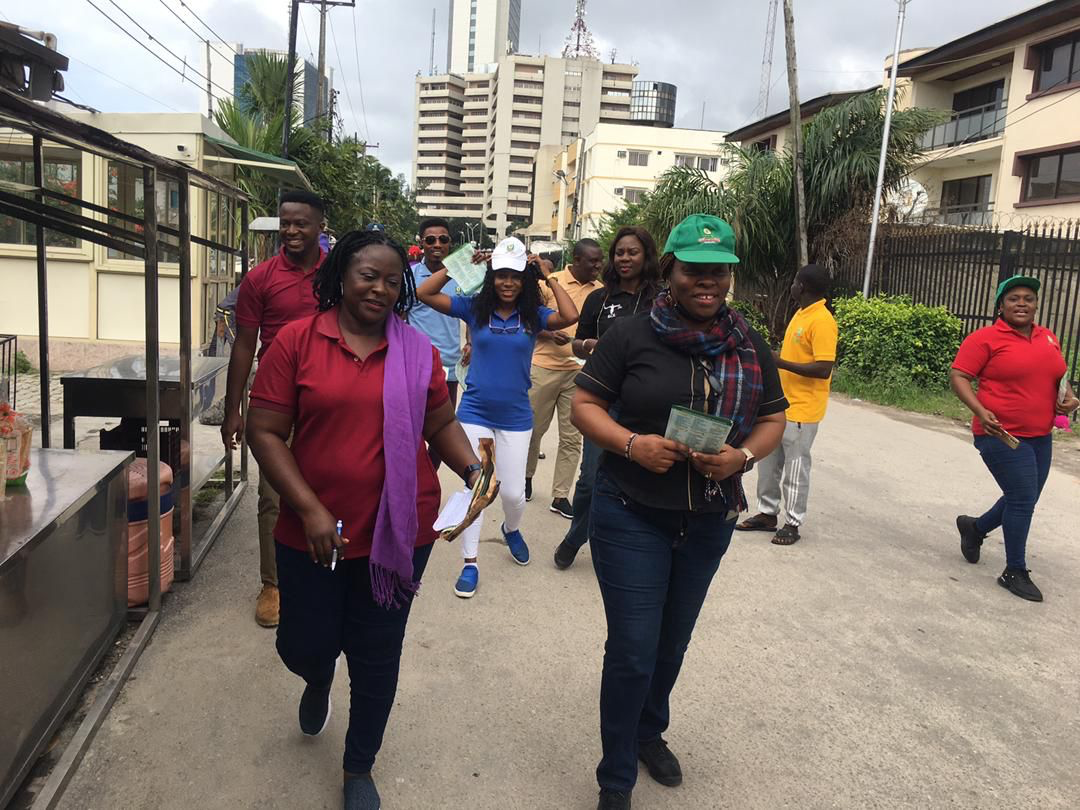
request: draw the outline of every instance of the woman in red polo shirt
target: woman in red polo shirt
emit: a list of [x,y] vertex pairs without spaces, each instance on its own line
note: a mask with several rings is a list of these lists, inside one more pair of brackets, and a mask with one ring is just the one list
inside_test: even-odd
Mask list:
[[410,604],[430,554],[441,491],[424,440],[470,485],[481,468],[450,402],[439,353],[424,336],[398,318],[415,302],[415,287],[405,251],[380,231],[352,232],[341,239],[317,273],[314,284],[319,314],[284,326],[259,367],[251,395],[248,436],[254,455],[282,502],[275,533],[281,605],[276,647],[285,665],[307,682],[299,706],[299,723],[304,734],[317,735],[327,726],[330,710],[330,693],[338,657],[344,651],[349,668],[351,700],[344,758],[345,810],[379,808],[379,798],[370,774],[396,693],[401,650]]
[[962,554],[969,563],[978,563],[983,538],[999,526],[1003,529],[1007,564],[997,583],[1019,597],[1032,601],[1043,601],[1041,591],[1031,580],[1024,553],[1034,509],[1050,470],[1052,455],[1052,425],[1056,414],[1072,413],[1080,404],[1066,380],[1063,397],[1059,393],[1067,368],[1058,339],[1051,331],[1035,323],[1039,280],[1015,275],[998,285],[996,304],[999,318],[993,325],[975,331],[964,340],[953,363],[950,380],[953,391],[973,413],[974,442],[991,474],[1001,488],[1004,495],[981,517],[957,516],[956,523],[960,534]]

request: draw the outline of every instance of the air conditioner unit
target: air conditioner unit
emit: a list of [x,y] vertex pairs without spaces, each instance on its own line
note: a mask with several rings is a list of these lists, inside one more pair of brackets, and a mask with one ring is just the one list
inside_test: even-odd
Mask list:
[[614,194],[617,196],[623,196],[624,194],[624,188],[620,187],[615,187],[614,190]]
[[625,150],[618,150],[617,153],[617,158],[621,159],[625,159],[627,156],[627,151]]

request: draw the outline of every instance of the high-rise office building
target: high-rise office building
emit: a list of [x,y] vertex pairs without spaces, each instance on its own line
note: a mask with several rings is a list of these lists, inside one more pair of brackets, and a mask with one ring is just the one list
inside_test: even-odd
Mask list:
[[519,51],[520,40],[521,0],[450,0],[447,59],[447,72],[458,75],[470,72],[482,71],[485,66],[495,63],[506,54]]
[[[416,77],[413,183],[421,216],[458,217],[481,220],[491,238],[502,238],[511,222],[528,223],[532,218],[534,166],[541,147],[567,145],[591,131],[599,123],[626,123],[630,122],[631,92],[637,66],[609,64],[593,59],[571,59],[510,55],[499,61],[495,71]],[[542,183],[550,184],[550,155],[544,163]]]

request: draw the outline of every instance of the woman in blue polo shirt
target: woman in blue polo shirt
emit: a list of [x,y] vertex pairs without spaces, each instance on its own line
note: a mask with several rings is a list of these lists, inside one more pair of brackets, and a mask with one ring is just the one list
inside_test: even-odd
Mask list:
[[[514,561],[525,566],[530,559],[528,547],[519,530],[525,507],[525,472],[532,427],[532,411],[529,399],[531,357],[539,331],[563,329],[576,323],[579,312],[570,297],[549,274],[550,268],[536,257],[528,257],[523,242],[513,237],[503,240],[490,255],[490,262],[482,288],[475,296],[449,296],[441,291],[450,278],[445,267],[435,272],[417,289],[417,297],[431,309],[463,320],[472,330],[472,354],[464,393],[458,411],[458,419],[475,449],[482,438],[494,439],[496,471],[504,513],[502,533]],[[474,596],[478,581],[477,555],[482,523],[478,520],[463,534],[462,551],[465,563],[454,592],[461,598]],[[541,280],[549,285],[559,310],[555,312],[542,305],[539,284]],[[476,261],[488,260],[488,253],[479,253]]]

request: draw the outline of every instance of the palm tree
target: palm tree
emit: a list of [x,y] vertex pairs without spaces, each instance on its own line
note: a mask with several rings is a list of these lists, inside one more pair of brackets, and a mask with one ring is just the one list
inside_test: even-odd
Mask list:
[[[259,52],[247,56],[248,77],[236,98],[221,100],[214,115],[216,124],[242,147],[278,156],[282,153],[284,118],[284,91],[288,70],[286,57]],[[254,216],[273,215],[277,208],[278,182],[257,170],[237,167],[237,184],[252,197],[251,209]],[[290,137],[290,152],[301,152],[313,138],[312,132],[302,126],[298,110],[302,108],[294,80],[294,101]]]
[[[732,169],[725,181],[715,183],[703,170],[675,167],[663,175],[641,211],[641,223],[663,244],[674,225],[690,213],[710,213],[730,221],[736,231],[738,256],[742,259],[737,272],[741,292],[751,288],[761,296],[767,318],[774,328],[783,323],[790,303],[788,291],[796,266],[793,170],[791,152],[778,153],[724,144],[721,153],[731,161]],[[872,208],[884,118],[885,90],[874,90],[821,111],[803,130],[806,213],[810,260],[830,266],[865,243],[866,224]],[[894,111],[887,155],[884,190],[887,195],[924,160],[919,136],[943,120],[942,112],[913,108]]]

